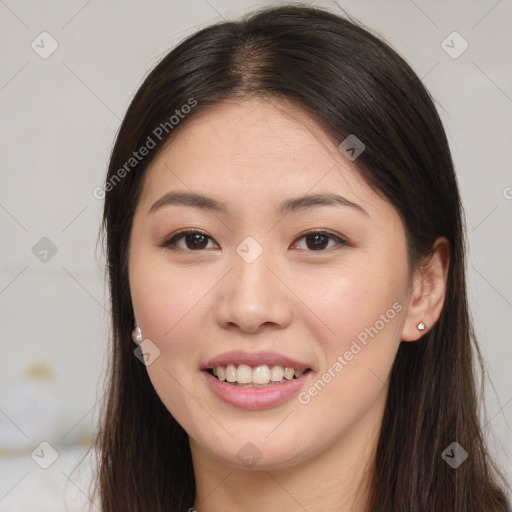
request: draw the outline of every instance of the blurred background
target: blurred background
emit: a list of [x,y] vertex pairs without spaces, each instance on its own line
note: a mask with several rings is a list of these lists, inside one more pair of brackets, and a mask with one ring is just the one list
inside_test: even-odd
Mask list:
[[[109,323],[103,252],[97,240],[103,203],[92,194],[102,185],[113,140],[131,98],[144,77],[165,52],[193,32],[214,21],[235,18],[254,9],[286,2],[218,0],[161,1],[81,0],[54,1],[0,0],[0,226],[2,238],[0,285],[1,358],[0,363],[0,510],[4,512],[101,510],[91,499],[90,482],[94,467],[89,457],[79,466],[95,430],[105,368]],[[343,9],[379,33],[410,63],[434,97],[449,138],[465,208],[470,253],[468,265],[469,291],[475,326],[491,379],[485,387],[487,414],[483,420],[492,452],[512,482],[512,380],[511,376],[512,346],[510,323],[512,308],[512,143],[511,0],[436,1],[416,0],[306,2],[341,14]]]

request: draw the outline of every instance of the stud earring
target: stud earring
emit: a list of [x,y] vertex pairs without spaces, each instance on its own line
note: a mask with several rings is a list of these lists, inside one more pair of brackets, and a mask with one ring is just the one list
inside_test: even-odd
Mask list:
[[420,322],[417,326],[417,329],[421,331],[425,330],[426,326],[424,322]]
[[133,331],[132,332],[132,340],[136,345],[140,345],[142,342],[142,334],[141,330],[136,321],[135,322],[135,327]]

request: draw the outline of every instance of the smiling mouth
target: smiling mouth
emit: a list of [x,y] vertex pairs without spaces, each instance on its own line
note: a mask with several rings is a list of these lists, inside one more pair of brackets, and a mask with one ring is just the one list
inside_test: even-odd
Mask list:
[[296,370],[291,367],[261,365],[253,367],[245,364],[229,364],[226,366],[218,366],[214,368],[206,368],[205,371],[219,380],[238,387],[247,387],[262,388],[285,383],[299,378],[311,371],[310,367],[304,370]]

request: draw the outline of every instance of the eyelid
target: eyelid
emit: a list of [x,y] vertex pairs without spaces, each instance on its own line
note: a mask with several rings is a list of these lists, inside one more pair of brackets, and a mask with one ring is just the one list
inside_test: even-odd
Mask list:
[[[202,252],[207,249],[193,250],[185,250],[178,248],[172,247],[181,236],[189,234],[199,234],[203,235],[218,245],[212,237],[205,232],[196,228],[183,228],[169,237],[167,237],[158,245],[162,248],[169,248],[172,250],[187,252]],[[296,237],[292,245],[295,245],[298,241],[307,236],[317,234],[325,235],[332,240],[336,241],[338,245],[351,246],[350,242],[345,238],[340,235],[325,229],[319,228],[311,229],[301,233]],[[328,252],[335,248],[331,248],[326,250],[321,250],[315,251],[311,250],[306,252],[316,253],[314,252],[323,253]]]
[[[203,235],[213,241],[215,240],[209,235],[205,232],[196,228],[183,228],[170,236],[166,236],[163,241],[159,245],[159,247],[164,248],[169,248],[172,250],[182,250],[179,248],[174,248],[172,247],[179,238],[184,235],[189,234],[199,234]],[[201,252],[205,249],[197,251],[188,250],[183,252]]]
[[[299,240],[307,236],[317,234],[321,234],[326,236],[335,241],[340,245],[349,246],[351,245],[347,239],[338,234],[326,229],[320,228],[311,229],[304,232],[298,235],[292,245],[293,245]],[[337,248],[335,247],[329,249],[316,251],[305,251],[307,252],[316,253],[314,252],[323,253],[330,252],[331,250]]]

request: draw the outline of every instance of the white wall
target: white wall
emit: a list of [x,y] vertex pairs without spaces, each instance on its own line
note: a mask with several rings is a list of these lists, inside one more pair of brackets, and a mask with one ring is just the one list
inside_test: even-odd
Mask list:
[[[56,510],[69,467],[54,465],[45,472],[27,455],[44,440],[66,453],[66,445],[87,443],[95,424],[95,408],[108,330],[102,252],[95,247],[103,203],[93,197],[93,189],[102,184],[113,139],[128,104],[144,76],[166,50],[197,29],[214,20],[235,17],[256,7],[283,3],[226,0],[158,1],[65,1],[7,0],[0,2],[0,177],[0,224],[2,232],[0,291],[2,356],[0,366],[0,510],[29,510],[29,496],[38,496],[38,510]],[[449,137],[467,216],[470,256],[468,273],[475,324],[495,388],[489,385],[486,393],[491,444],[508,474],[512,476],[512,398],[510,321],[512,309],[512,240],[510,234],[512,222],[511,128],[512,120],[511,32],[512,4],[509,0],[477,0],[458,2],[395,0],[338,1],[339,5],[380,33],[407,59],[436,99]],[[466,52],[454,59],[442,49],[442,41],[455,30],[469,43]],[[47,262],[41,262],[33,253],[33,247],[46,236],[58,250]],[[40,33],[46,30],[58,44],[57,51],[43,59],[31,46],[44,55],[54,42]],[[452,36],[446,41],[453,53],[462,48],[462,41]],[[337,9],[335,2],[319,2],[315,4]]]

